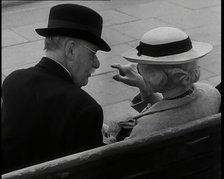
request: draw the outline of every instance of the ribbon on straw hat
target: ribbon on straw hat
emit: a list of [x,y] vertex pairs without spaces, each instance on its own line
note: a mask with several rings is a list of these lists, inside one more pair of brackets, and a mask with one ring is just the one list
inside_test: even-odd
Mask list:
[[147,32],[143,35],[139,44],[135,49],[131,49],[125,52],[122,56],[129,61],[134,63],[153,64],[177,64],[188,63],[196,60],[204,56],[210,52],[213,48],[211,44],[203,42],[193,41],[190,38],[186,33],[181,30],[177,28],[171,27],[160,27],[151,30]]

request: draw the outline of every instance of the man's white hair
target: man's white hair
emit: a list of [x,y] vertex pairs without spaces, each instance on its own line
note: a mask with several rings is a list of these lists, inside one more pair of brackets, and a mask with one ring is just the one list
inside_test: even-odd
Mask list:
[[82,41],[79,39],[70,37],[62,36],[49,36],[51,37],[46,37],[45,40],[44,46],[44,50],[49,51],[59,50],[62,47],[65,40],[71,39],[76,41],[78,42]]
[[49,36],[51,37],[46,37],[44,43],[44,50],[48,51],[52,51],[57,50],[61,48],[63,43],[66,38],[67,37],[59,36]]

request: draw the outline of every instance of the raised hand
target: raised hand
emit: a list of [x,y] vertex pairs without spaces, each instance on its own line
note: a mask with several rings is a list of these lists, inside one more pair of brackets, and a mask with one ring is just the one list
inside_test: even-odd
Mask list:
[[143,100],[149,97],[152,93],[150,86],[146,85],[146,84],[144,81],[142,76],[138,73],[137,69],[137,65],[132,63],[130,63],[126,65],[124,65],[116,63],[117,64],[112,64],[111,67],[114,68],[118,69],[119,73],[119,74],[114,75],[113,78],[114,80],[122,82],[130,86],[137,87],[139,88],[141,97],[142,99]]
[[142,77],[137,71],[137,69],[136,64],[131,63],[126,65],[124,65],[116,63],[117,64],[112,64],[111,67],[114,68],[118,69],[119,73],[119,74],[114,75],[113,78],[114,80],[119,81],[131,86],[140,88],[140,89],[145,87],[145,83]]

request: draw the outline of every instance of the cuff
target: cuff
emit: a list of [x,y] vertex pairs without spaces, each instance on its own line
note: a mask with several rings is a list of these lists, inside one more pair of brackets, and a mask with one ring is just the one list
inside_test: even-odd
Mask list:
[[148,107],[159,101],[163,98],[161,94],[159,93],[155,93],[151,95],[147,98],[144,100],[141,99],[141,97],[140,92],[139,94],[135,96],[131,102],[131,107],[133,107],[136,111],[141,112],[147,107]]
[[131,102],[131,107],[135,109],[136,111],[141,112],[147,105],[148,107],[149,102],[149,98],[146,99],[142,101],[141,98],[140,94],[139,94],[135,96]]

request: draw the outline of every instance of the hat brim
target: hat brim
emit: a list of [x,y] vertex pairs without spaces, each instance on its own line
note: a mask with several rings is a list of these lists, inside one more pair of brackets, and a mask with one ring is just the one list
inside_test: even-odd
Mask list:
[[188,63],[196,60],[201,57],[205,56],[207,54],[211,51],[213,47],[210,44],[202,42],[192,41],[192,49],[186,52],[178,54],[166,56],[158,57],[152,57],[144,55],[139,56],[137,55],[138,51],[135,49],[133,49],[129,50],[122,54],[123,57],[127,60],[134,63],[151,64],[179,64]]
[[101,38],[100,37],[93,34],[92,33],[81,30],[74,29],[58,28],[38,28],[40,29],[35,29],[38,34],[45,37],[57,35],[72,37],[77,38],[88,41],[96,45],[100,50],[105,51],[107,52],[111,50],[110,46]]

